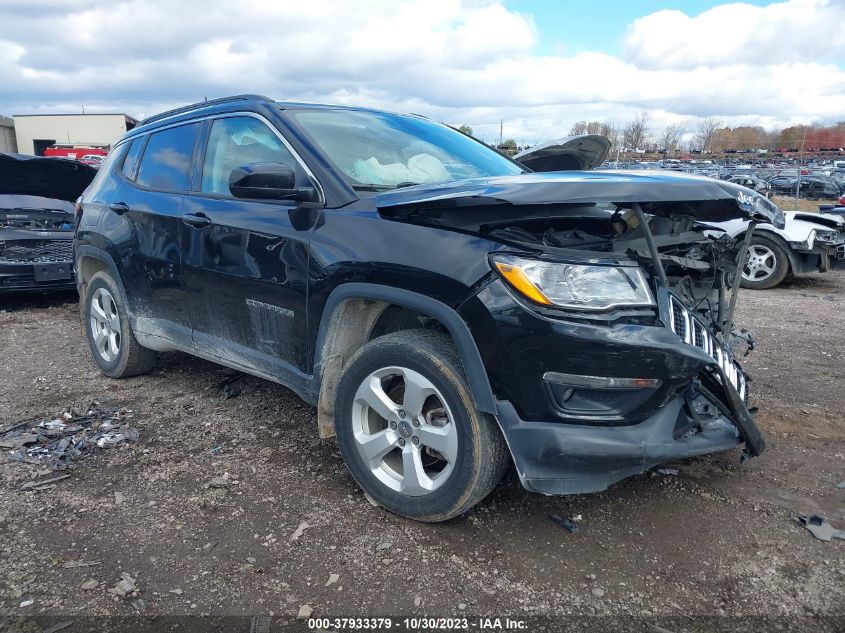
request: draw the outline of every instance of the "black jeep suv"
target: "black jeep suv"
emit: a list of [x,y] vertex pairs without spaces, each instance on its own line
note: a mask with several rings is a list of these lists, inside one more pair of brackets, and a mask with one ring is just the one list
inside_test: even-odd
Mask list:
[[[511,459],[525,488],[547,494],[594,492],[660,462],[727,449],[744,442],[746,457],[761,453],[765,445],[747,406],[747,379],[732,349],[751,341],[732,327],[743,238],[710,238],[699,223],[741,218],[783,224],[782,214],[762,196],[731,183],[682,175],[587,171],[536,173],[470,137],[423,117],[347,107],[277,102],[249,95],[196,104],[147,119],[118,142],[79,202],[74,254],[83,320],[94,359],[105,374],[118,378],[149,371],[158,351],[181,350],[285,385],[316,407],[319,435],[336,437],[350,473],[374,501],[395,513],[425,521],[442,521],[465,511],[494,489]],[[542,146],[536,166],[599,164],[606,150],[592,138]]]

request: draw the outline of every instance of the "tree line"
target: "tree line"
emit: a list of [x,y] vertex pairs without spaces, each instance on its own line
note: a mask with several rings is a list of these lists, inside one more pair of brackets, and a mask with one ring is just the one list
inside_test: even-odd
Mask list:
[[797,125],[770,131],[758,126],[733,126],[718,117],[704,117],[691,126],[683,122],[672,123],[659,130],[653,129],[650,124],[650,113],[641,110],[631,121],[620,127],[611,122],[589,121],[577,121],[569,130],[570,135],[599,134],[611,140],[612,151],[623,151],[676,152],[686,150],[699,150],[706,153],[718,153],[759,149],[771,151],[802,151],[806,152],[833,151],[845,148],[845,121],[829,125]]

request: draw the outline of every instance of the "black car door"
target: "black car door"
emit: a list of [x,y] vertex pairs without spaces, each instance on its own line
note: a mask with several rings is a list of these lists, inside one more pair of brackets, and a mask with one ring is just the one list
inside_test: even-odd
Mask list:
[[291,201],[234,198],[229,189],[229,176],[235,168],[256,163],[284,163],[294,171],[298,183],[314,184],[303,165],[269,124],[259,117],[241,114],[209,120],[207,138],[194,192],[186,198],[182,210],[182,260],[195,349],[203,355],[220,357],[280,378],[306,370],[306,302],[309,223],[299,224],[295,219],[304,204]]
[[123,280],[136,321],[135,327],[142,332],[172,339],[189,346],[191,340],[189,315],[185,305],[179,245],[183,196],[191,187],[193,161],[200,123],[191,123],[163,129],[133,141],[119,172],[119,185],[111,197],[110,208],[112,212],[104,218],[104,232],[114,238],[124,267]]

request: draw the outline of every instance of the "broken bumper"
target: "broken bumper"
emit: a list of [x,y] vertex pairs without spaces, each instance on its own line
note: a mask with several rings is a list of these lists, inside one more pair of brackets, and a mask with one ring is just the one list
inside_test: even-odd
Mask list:
[[513,406],[507,401],[497,402],[498,420],[505,436],[522,483],[527,490],[550,495],[598,492],[625,478],[645,471],[661,463],[727,450],[745,442],[744,457],[759,455],[766,450],[765,442],[751,414],[732,388],[726,387],[720,397],[697,395],[714,407],[715,414],[703,419],[697,413],[690,399],[678,395],[653,415],[636,425],[618,427],[573,425],[556,422],[530,422],[521,420]]

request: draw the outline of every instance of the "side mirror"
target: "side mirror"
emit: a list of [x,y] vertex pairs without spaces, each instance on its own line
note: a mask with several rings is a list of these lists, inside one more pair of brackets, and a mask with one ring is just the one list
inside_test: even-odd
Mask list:
[[294,172],[289,166],[282,163],[252,163],[233,169],[229,178],[229,189],[233,196],[239,198],[288,200],[309,201],[314,199],[314,189],[310,187],[296,188]]

